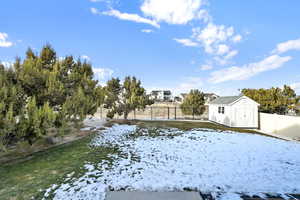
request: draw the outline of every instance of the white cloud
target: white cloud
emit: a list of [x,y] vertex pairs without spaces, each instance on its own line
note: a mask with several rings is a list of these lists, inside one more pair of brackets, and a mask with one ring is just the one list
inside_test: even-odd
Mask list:
[[194,39],[201,44],[201,45],[206,53],[212,55],[216,64],[220,65],[224,65],[229,64],[231,59],[238,54],[238,51],[233,49],[232,45],[242,40],[242,36],[238,34],[235,34],[235,30],[232,26],[228,27],[224,25],[218,25],[214,24],[210,19],[210,22],[203,28],[199,28],[199,27],[191,29],[193,33],[192,38]]
[[214,59],[215,60],[217,64],[222,65],[226,65],[232,62],[230,60],[239,53],[238,52],[237,50],[233,50],[225,53],[228,53],[225,55],[219,56],[215,56]]
[[[160,26],[156,21],[142,17],[136,14],[125,13],[121,13],[120,11],[114,9],[110,9],[112,10],[102,12],[101,14],[109,16],[112,16],[117,18],[121,20],[133,21],[139,23],[143,23],[151,25],[157,28],[160,28]],[[96,14],[99,14],[99,12],[98,10],[94,8],[95,9],[91,10],[93,14],[94,13],[95,15],[95,11],[97,11]]]
[[175,88],[173,89],[175,93],[175,94],[179,94],[184,92],[188,92],[192,89],[199,89],[203,86],[203,82],[201,78],[197,77],[187,77],[186,79]]
[[237,35],[235,35],[232,39],[233,42],[236,43],[240,42],[242,40],[242,36],[239,34]]
[[230,60],[225,58],[225,57],[220,56],[217,56],[213,57],[214,60],[217,65],[222,65],[222,66],[226,65],[230,63]]
[[279,54],[284,53],[291,50],[300,50],[300,37],[299,39],[286,41],[287,42],[279,43],[276,48],[276,49],[271,52],[273,53],[275,53]]
[[0,31],[0,47],[10,47],[14,44],[13,43],[7,40],[8,36],[8,34],[6,33],[1,33]]
[[184,46],[195,47],[199,45],[197,43],[192,41],[192,40],[185,38],[180,39],[176,38],[174,38],[175,41],[183,45]]
[[82,55],[81,57],[80,55],[81,59],[88,61],[92,60],[91,59],[90,57],[86,55]]
[[198,13],[198,18],[202,20],[203,20],[204,23],[208,23],[212,21],[212,17],[210,15],[207,10],[203,9],[201,9]]
[[0,62],[5,68],[9,68],[15,63],[12,61],[4,61]]
[[151,29],[142,29],[141,32],[148,33],[152,33],[155,32]]
[[101,14],[96,8],[92,7],[93,8],[90,8],[91,13],[96,15],[97,14]]
[[210,70],[214,67],[213,66],[208,64],[203,64],[205,65],[202,65],[200,69],[203,71]]
[[199,10],[202,4],[202,0],[144,0],[144,1],[141,7],[141,10],[146,16],[151,17],[158,22],[165,22],[171,24],[185,24],[192,20],[197,18],[198,16],[199,18]]
[[[230,63],[229,60],[233,58],[239,52],[233,49],[232,45],[241,41],[243,36],[235,33],[233,26],[218,25],[214,24],[212,16],[209,13],[204,6],[206,6],[206,0],[141,0],[142,3],[140,9],[143,15],[139,15],[134,13],[123,13],[117,10],[113,9],[104,12],[100,12],[95,8],[91,8],[91,12],[95,14],[112,16],[122,20],[134,21],[135,22],[149,24],[160,29],[160,23],[163,22],[170,24],[184,25],[194,20],[200,20],[205,24],[204,28],[197,27],[192,29],[193,35],[188,38],[174,38],[175,41],[183,45],[183,46],[196,47],[200,46],[204,48],[205,52],[218,58],[216,64],[221,63],[226,64]],[[150,29],[143,29],[142,32],[147,33],[154,32]]]
[[111,78],[113,73],[115,72],[111,69],[107,68],[93,68],[94,75],[94,79],[100,81],[98,82],[102,85],[105,85],[107,80]]
[[209,23],[204,29],[196,28],[193,29],[193,38],[202,43],[206,52],[210,54],[214,54],[218,52],[218,45],[227,41],[233,36],[234,32],[234,31],[233,27],[226,27],[223,25],[216,25],[212,23]]
[[298,95],[300,92],[300,82],[297,82],[290,85],[290,87],[294,90],[295,90]]
[[230,49],[227,45],[223,44],[219,44],[221,45],[218,45],[216,54],[221,55],[223,55],[227,53]]
[[283,57],[282,57],[278,55],[272,55],[259,62],[255,63],[252,63],[239,67],[236,66],[212,72],[210,77],[209,82],[215,83],[219,83],[232,80],[244,80],[248,79],[253,76],[260,73],[278,68],[282,66],[287,62],[293,58],[289,56]]
[[227,60],[232,58],[238,54],[238,51],[237,50],[233,50],[231,51],[223,58],[227,59]]

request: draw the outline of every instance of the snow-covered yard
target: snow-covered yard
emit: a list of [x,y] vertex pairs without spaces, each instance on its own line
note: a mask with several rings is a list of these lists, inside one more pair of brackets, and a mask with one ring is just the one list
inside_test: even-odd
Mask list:
[[140,128],[134,125],[115,125],[102,131],[89,143],[92,149],[100,146],[115,147],[119,149],[119,153],[109,155],[110,160],[104,160],[100,158],[98,163],[87,163],[82,167],[86,169],[85,174],[79,178],[69,174],[62,184],[54,185],[45,192],[44,199],[50,195],[56,199],[104,199],[106,190],[119,190],[160,191],[174,191],[193,190],[212,194],[218,199],[240,199],[238,194],[256,194],[261,196],[265,193],[283,194],[288,193],[300,193],[300,144],[258,135],[233,132],[224,132],[207,129],[195,129],[188,131],[183,131],[173,128],[166,129],[146,128]]

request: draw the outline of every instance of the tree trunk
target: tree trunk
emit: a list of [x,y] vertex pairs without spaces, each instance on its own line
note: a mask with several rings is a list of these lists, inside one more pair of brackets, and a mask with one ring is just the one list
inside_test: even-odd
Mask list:
[[33,145],[33,141],[30,139],[28,139],[28,142],[31,147]]
[[128,118],[128,112],[126,110],[124,113],[124,119],[127,120]]

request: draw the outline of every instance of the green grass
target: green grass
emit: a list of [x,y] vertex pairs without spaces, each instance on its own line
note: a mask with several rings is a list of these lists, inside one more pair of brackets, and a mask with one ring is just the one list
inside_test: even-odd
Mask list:
[[43,152],[36,153],[30,156],[27,161],[16,162],[0,166],[0,199],[3,200],[10,199],[27,200],[32,198],[37,199],[41,199],[43,194],[42,190],[44,190],[52,185],[52,184],[61,182],[66,175],[72,172],[75,172],[75,176],[79,176],[84,173],[83,165],[87,162],[92,163],[98,163],[100,159],[110,159],[106,156],[111,153],[115,153],[119,150],[111,148],[90,148],[88,145],[92,136],[90,136],[74,142],[49,149]]

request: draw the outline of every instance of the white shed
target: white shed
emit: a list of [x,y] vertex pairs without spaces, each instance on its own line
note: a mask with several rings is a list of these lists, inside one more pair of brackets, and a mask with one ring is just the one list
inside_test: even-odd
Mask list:
[[209,120],[217,123],[225,125],[230,127],[251,128],[258,128],[258,108],[259,104],[250,98],[243,95],[238,96],[234,96],[220,97],[208,103],[209,109]]

